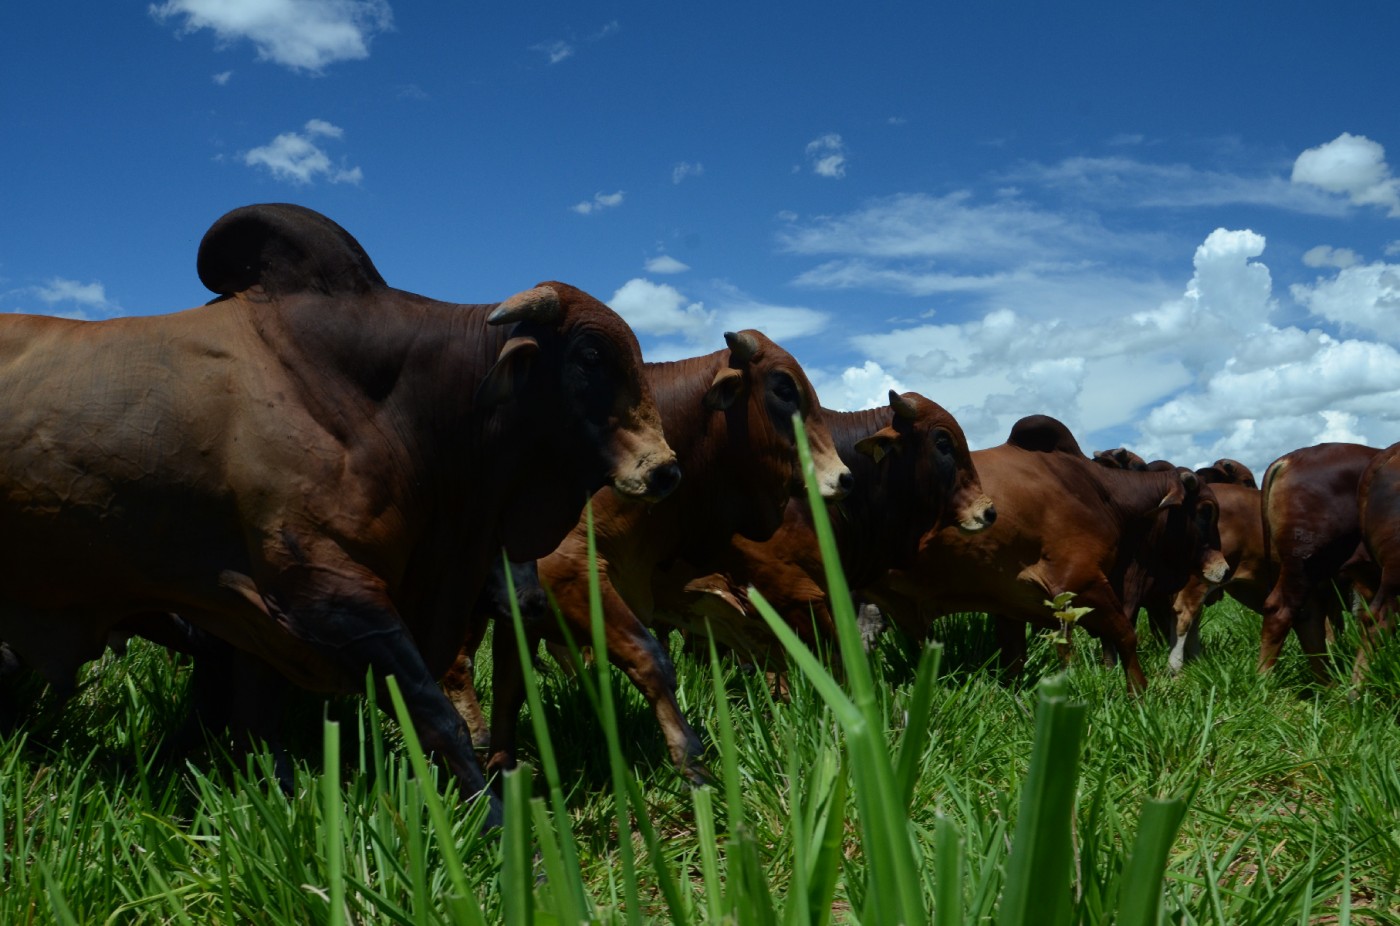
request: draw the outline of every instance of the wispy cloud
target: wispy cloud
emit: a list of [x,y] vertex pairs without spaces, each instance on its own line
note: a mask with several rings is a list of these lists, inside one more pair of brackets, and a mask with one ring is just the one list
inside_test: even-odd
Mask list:
[[250,166],[266,168],[275,178],[303,185],[321,178],[333,183],[359,184],[363,176],[360,167],[347,168],[333,164],[329,156],[317,143],[316,139],[342,139],[343,129],[324,120],[312,119],[305,124],[302,132],[291,132],[279,134],[268,144],[251,149],[243,155],[243,161]]
[[227,85],[231,79],[233,72],[230,70],[225,71],[214,74],[211,79],[216,85],[223,86]]
[[[554,39],[530,46],[530,50],[543,54],[551,65],[558,64],[574,56],[577,51],[577,39]],[[606,23],[594,32],[585,36],[582,41],[589,44],[598,42],[619,32],[621,28],[619,21],[614,20]]]
[[625,195],[624,191],[618,191],[610,194],[596,193],[592,199],[580,202],[572,206],[571,210],[582,215],[588,215],[594,212],[616,207],[622,203]]
[[159,21],[178,20],[181,35],[209,28],[223,44],[233,44],[241,40],[252,41],[259,57],[295,70],[318,73],[333,62],[368,58],[371,37],[392,28],[392,12],[386,0],[258,0],[254,2],[228,2],[224,0],[170,0],[147,7],[150,14]]
[[667,275],[681,273],[691,269],[688,265],[666,254],[662,254],[648,260],[645,265],[646,272]]
[[672,180],[673,184],[678,184],[690,177],[698,177],[704,175],[704,169],[703,164],[696,162],[679,162],[673,167],[672,174]]
[[847,158],[846,150],[841,135],[834,133],[828,133],[808,143],[805,150],[811,171],[819,176],[837,179],[845,177]]

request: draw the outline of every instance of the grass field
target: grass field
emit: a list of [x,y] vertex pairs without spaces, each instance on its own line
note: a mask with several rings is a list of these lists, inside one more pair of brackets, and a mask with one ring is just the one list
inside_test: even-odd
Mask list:
[[[577,679],[542,672],[538,715],[547,720],[567,826],[538,774],[533,805],[515,783],[507,791],[508,812],[554,838],[520,845],[520,831],[481,836],[479,813],[447,788],[420,789],[399,729],[359,699],[329,705],[340,741],[327,752],[320,705],[308,699],[289,706],[287,722],[296,762],[296,795],[285,797],[273,782],[268,755],[254,755],[238,770],[212,752],[178,753],[163,746],[182,720],[189,671],[153,647],[136,645],[128,655],[92,665],[79,698],[61,707],[39,697],[0,741],[0,923],[306,923],[349,922],[565,922],[576,916],[600,922],[771,922],[874,921],[869,895],[887,875],[872,859],[856,753],[844,749],[840,719],[811,680],[795,672],[789,702],[773,703],[762,680],[725,666],[717,690],[711,665],[682,654],[678,660],[682,707],[713,738],[718,787],[693,794],[664,761],[664,745],[645,703],[615,674],[610,682],[620,767],[610,762],[604,727]],[[1353,701],[1342,687],[1314,690],[1295,647],[1268,678],[1254,673],[1258,618],[1227,600],[1206,614],[1205,657],[1171,680],[1160,644],[1144,644],[1151,687],[1143,699],[1127,698],[1120,672],[1099,667],[1086,645],[1066,676],[1069,699],[1086,705],[1072,840],[1063,841],[1073,923],[1122,922],[1115,906],[1145,800],[1184,795],[1187,810],[1165,861],[1164,922],[1194,923],[1400,922],[1400,701],[1400,659],[1380,658],[1372,685]],[[927,718],[906,807],[917,884],[882,888],[912,891],[936,922],[1003,922],[1009,852],[1035,735],[1036,686],[1004,687],[982,666],[994,653],[984,617],[948,617],[936,629],[945,644],[940,672],[926,688]],[[905,641],[889,638],[872,658],[879,740],[898,756],[908,712],[922,713],[916,659]],[[635,814],[617,810],[634,782],[654,831],[654,858]],[[1055,672],[1058,657],[1044,644],[1033,648],[1029,679]],[[1034,896],[1031,922],[1047,922],[1058,892],[1049,887]],[[539,768],[542,742],[526,735],[525,756]],[[431,803],[439,793],[446,806],[435,824]],[[566,874],[536,878],[553,864]]]

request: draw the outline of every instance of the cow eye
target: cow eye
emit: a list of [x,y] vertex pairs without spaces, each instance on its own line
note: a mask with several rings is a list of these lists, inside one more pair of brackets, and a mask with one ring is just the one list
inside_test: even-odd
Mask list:
[[602,361],[602,356],[600,351],[594,347],[584,347],[579,354],[579,360],[582,365],[586,367],[596,367],[600,365]]
[[947,455],[953,454],[953,445],[949,435],[944,432],[940,431],[936,433],[934,440],[935,446],[940,453]]
[[798,400],[798,391],[795,383],[787,374],[776,377],[773,387],[774,394],[781,400],[790,404],[796,404]]

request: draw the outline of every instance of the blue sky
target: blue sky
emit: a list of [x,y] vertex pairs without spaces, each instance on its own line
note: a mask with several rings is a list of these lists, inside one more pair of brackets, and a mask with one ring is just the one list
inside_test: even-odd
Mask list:
[[957,413],[975,447],[999,443],[1016,417],[1045,412],[1066,420],[1088,450],[1118,445],[1192,465],[1231,455],[1260,470],[1281,452],[1327,439],[1387,445],[1400,438],[1400,182],[1389,161],[1400,158],[1400,8],[1387,4],[961,4],[475,4],[370,0],[163,0],[157,3],[11,4],[0,17],[0,309],[91,318],[176,311],[208,299],[193,270],[199,237],[225,210],[256,201],[295,201],[324,212],[358,237],[391,285],[451,301],[496,301],[547,278],[571,282],[608,301],[633,323],[651,360],[710,352],[726,328],[761,327],[802,360],[829,407],[877,405],[890,387],[921,391]]

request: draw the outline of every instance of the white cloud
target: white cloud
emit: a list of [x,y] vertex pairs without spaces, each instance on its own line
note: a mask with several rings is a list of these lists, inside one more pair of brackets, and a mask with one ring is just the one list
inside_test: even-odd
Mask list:
[[662,254],[648,260],[645,265],[646,271],[650,273],[663,274],[674,274],[687,271],[691,268],[682,262],[668,255]]
[[1352,250],[1345,248],[1335,248],[1325,245],[1319,245],[1303,253],[1302,260],[1305,265],[1311,267],[1324,267],[1345,268],[1355,265],[1359,260],[1358,255]]
[[819,333],[827,327],[830,318],[824,313],[803,307],[783,306],[758,301],[726,284],[712,284],[714,307],[707,307],[706,302],[690,299],[672,286],[635,277],[619,288],[608,302],[637,332],[648,360],[671,360],[710,352],[722,348],[724,331],[752,328],[763,331],[767,336],[780,343]]
[[115,307],[107,299],[104,286],[99,282],[82,283],[74,280],[56,277],[33,289],[33,294],[46,304],[72,303],[89,308],[104,309]]
[[1332,194],[1344,195],[1352,204],[1380,206],[1387,209],[1390,217],[1400,216],[1400,179],[1392,178],[1383,146],[1365,137],[1344,132],[1333,141],[1305,151],[1296,158],[1291,178],[1293,183],[1314,186]]
[[368,58],[371,37],[392,28],[392,12],[386,0],[239,0],[170,0],[147,7],[151,15],[161,22],[177,17],[183,20],[179,30],[183,34],[210,28],[221,43],[230,44],[245,39],[254,43],[258,57],[293,69],[317,73],[336,61]]
[[333,165],[330,158],[312,139],[318,138],[337,139],[343,138],[343,129],[323,120],[311,119],[304,125],[302,133],[291,132],[279,134],[270,143],[247,151],[242,157],[245,164],[264,167],[276,178],[304,185],[321,178],[333,183],[348,183],[357,184],[363,179],[360,167],[348,168]]
[[582,215],[587,215],[597,211],[618,206],[624,201],[624,191],[618,191],[611,194],[596,193],[592,199],[583,201],[569,208]]
[[530,49],[543,53],[547,58],[550,65],[558,64],[574,55],[576,49],[569,43],[561,39],[549,42],[536,44]]
[[1400,265],[1379,262],[1361,266],[1344,266],[1336,276],[1329,279],[1319,279],[1312,284],[1296,284],[1290,289],[1294,298],[1317,315],[1340,325],[1344,332],[1364,332],[1391,343],[1400,343]]
[[672,182],[677,185],[689,177],[696,177],[704,175],[704,168],[701,163],[681,162],[673,166],[672,177]]
[[817,175],[830,178],[841,178],[845,176],[847,156],[845,147],[841,136],[835,133],[828,133],[808,143],[805,150],[811,170]]
[[223,86],[228,85],[234,71],[228,70],[212,75],[211,79],[216,85]]
[[862,365],[847,368],[833,377],[818,369],[806,369],[823,406],[839,410],[860,410],[888,404],[888,391],[904,392],[908,390],[873,360],[866,360]]

